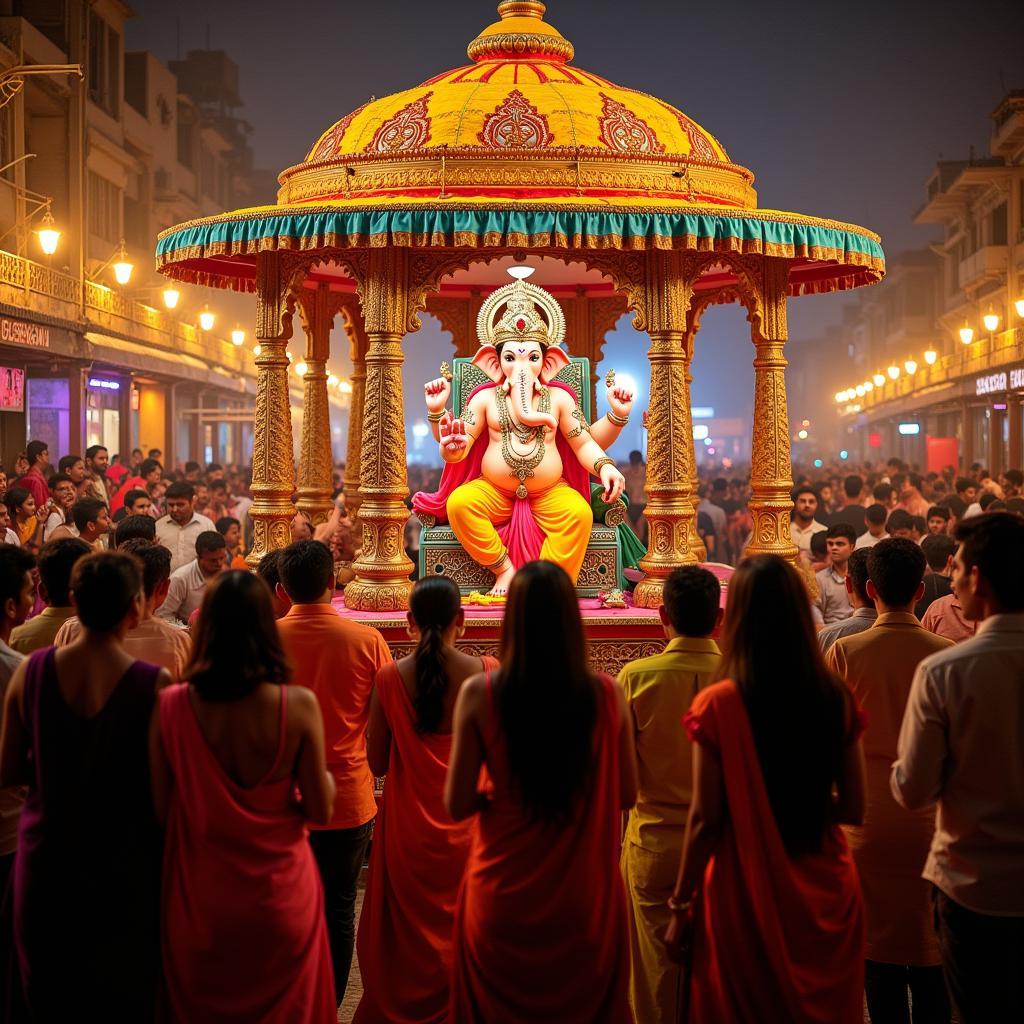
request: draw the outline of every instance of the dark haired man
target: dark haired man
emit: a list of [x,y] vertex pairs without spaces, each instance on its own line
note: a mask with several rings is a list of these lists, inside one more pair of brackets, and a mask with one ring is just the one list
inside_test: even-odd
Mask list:
[[123,507],[127,494],[134,490],[144,490],[151,485],[161,481],[163,474],[163,466],[154,459],[146,459],[141,461],[137,473],[128,473],[111,500],[111,513],[116,513]]
[[948,532],[948,528],[950,517],[949,507],[936,505],[929,508],[926,520],[928,533],[931,535],[946,535]]
[[897,506],[897,491],[893,484],[886,482],[881,482],[873,488],[873,497],[875,502],[882,505],[889,512]]
[[120,521],[115,529],[113,539],[113,548],[118,549],[124,544],[131,540],[141,539],[151,543],[156,543],[156,533],[155,520],[149,515],[129,515]]
[[201,474],[201,468],[200,464],[194,461],[186,461],[184,469],[184,479],[186,482],[193,483],[198,480]]
[[130,516],[152,516],[152,502],[147,491],[140,488],[129,489],[125,494],[122,508],[114,518],[119,522],[124,518]]
[[194,559],[196,542],[200,534],[215,531],[214,524],[205,516],[195,511],[194,505],[195,493],[192,484],[182,481],[169,485],[165,495],[165,505],[168,513],[156,521],[157,540],[171,552],[172,562],[172,573]]
[[229,566],[233,569],[248,570],[248,565],[241,551],[241,525],[238,519],[232,516],[222,516],[216,520],[215,529],[225,538]]
[[1024,491],[1024,473],[1019,469],[1007,469],[1003,474],[1003,480],[1002,484],[1005,498],[1008,501],[1013,498],[1021,496]]
[[977,484],[973,479],[966,477],[962,477],[956,479],[955,486],[956,496],[960,498],[965,504],[968,507],[976,501],[977,495]]
[[849,559],[854,549],[857,534],[851,525],[840,523],[828,528],[825,534],[829,564],[815,574],[819,590],[818,606],[824,626],[849,618],[853,612],[846,586]]
[[1021,959],[1024,948],[1024,763],[1020,749],[1024,702],[1024,520],[1010,513],[989,513],[966,520],[957,528],[953,588],[967,617],[979,623],[976,636],[922,661],[915,674],[899,737],[898,759],[892,768],[891,787],[896,800],[911,811],[938,805],[931,846],[922,875],[935,886],[934,909],[946,982],[963,1022],[1024,1020],[1024,985],[1021,980]]
[[863,479],[859,475],[851,474],[843,480],[843,490],[844,502],[829,518],[829,525],[841,523],[846,523],[854,527],[858,537],[866,532],[865,509],[862,503]]
[[291,602],[280,583],[280,561],[283,549],[274,549],[265,554],[256,569],[256,575],[265,582],[271,593],[274,606],[274,613],[275,619],[279,620],[286,615],[291,606]]
[[50,541],[68,538],[80,538],[96,550],[102,549],[106,543],[104,539],[111,529],[111,522],[106,504],[102,500],[95,498],[79,498],[71,508],[72,523],[59,526],[50,534]]
[[42,507],[46,512],[43,530],[43,542],[48,541],[58,527],[65,525],[76,498],[76,491],[74,483],[66,473],[56,472],[49,480],[51,495],[48,505]]
[[627,889],[633,966],[630,985],[630,1003],[635,1021],[672,1022],[681,1019],[682,976],[680,967],[669,960],[661,938],[671,918],[667,903],[675,884],[693,787],[690,743],[678,726],[698,690],[712,683],[721,657],[712,635],[720,620],[720,583],[712,573],[696,565],[674,569],[665,582],[659,613],[668,643],[663,653],[627,663],[618,676],[630,712],[638,756],[639,784],[637,802],[629,814],[622,851],[622,870]]
[[61,457],[58,463],[58,472],[66,474],[77,487],[81,484],[86,475],[86,469],[84,460],[80,455],[70,454]]
[[310,832],[310,840],[323,881],[325,910],[338,1003],[342,1003],[350,970],[354,939],[356,885],[369,841],[376,810],[372,776],[366,756],[365,736],[374,676],[392,657],[379,631],[340,617],[331,604],[334,591],[334,566],[330,550],[319,541],[303,540],[284,547],[278,563],[281,588],[293,605],[278,623],[279,637],[293,669],[295,682],[315,691],[323,714],[328,768],[336,780],[337,795],[330,825]]
[[896,508],[889,515],[886,528],[890,538],[912,539],[913,523],[911,515],[905,510],[901,508]]
[[810,539],[813,534],[826,531],[827,527],[816,519],[818,508],[818,495],[810,486],[800,486],[795,489],[792,495],[794,504],[790,529],[791,539],[800,552],[810,555]]
[[949,1010],[939,964],[939,951],[930,927],[929,887],[920,879],[920,869],[931,839],[932,819],[928,813],[909,815],[896,807],[889,789],[889,770],[895,758],[900,725],[915,671],[921,660],[950,646],[949,642],[923,629],[911,609],[922,593],[925,558],[919,545],[909,540],[895,537],[876,544],[868,553],[868,593],[879,612],[873,628],[838,641],[827,655],[828,666],[843,677],[871,724],[862,741],[867,769],[867,807],[863,826],[846,829],[860,878],[867,916],[865,991],[871,1020],[882,1021],[909,1018],[908,989],[913,1000],[914,1014],[931,1021],[949,1020]]
[[849,558],[847,566],[848,570],[845,582],[849,600],[854,612],[850,616],[825,627],[818,633],[818,640],[822,653],[826,653],[837,640],[846,636],[854,635],[868,629],[874,624],[876,617],[874,603],[867,593],[868,572],[867,567],[869,549],[861,548],[853,551]]
[[223,537],[214,530],[201,532],[196,539],[193,560],[171,572],[167,597],[155,612],[159,617],[172,622],[177,621],[188,623],[192,614],[200,607],[208,583],[226,568],[226,546]]
[[934,601],[951,594],[951,578],[956,545],[952,538],[945,534],[930,534],[921,539],[920,545],[926,559],[929,571],[924,577],[924,593],[915,605],[914,612],[920,620]]
[[[127,631],[122,642],[126,651],[134,657],[167,668],[174,683],[179,681],[191,654],[191,637],[188,631],[159,617],[155,613],[166,599],[170,584],[170,555],[167,549],[148,540],[137,538],[127,540],[118,546],[119,552],[132,555],[141,562],[145,603],[137,625]],[[81,636],[81,625],[78,617],[71,617],[61,627],[53,641],[57,648],[73,644]]]
[[887,510],[884,505],[876,502],[865,509],[865,518],[866,532],[859,536],[855,544],[855,550],[870,548],[880,540],[887,539],[889,535],[886,530]]
[[49,456],[48,445],[44,441],[34,440],[27,445],[26,456],[29,466],[27,472],[16,481],[14,486],[22,487],[29,491],[35,500],[37,508],[42,509],[46,507],[49,497],[49,489],[43,471],[49,463]]
[[922,485],[922,478],[913,472],[905,475],[901,474],[893,479],[893,484],[899,489],[899,505],[912,516],[926,516],[929,508],[928,503],[921,493]]
[[87,474],[92,480],[95,497],[109,504],[110,497],[116,489],[112,481],[108,480],[107,473],[109,466],[109,453],[107,448],[101,445],[92,445],[85,450],[85,466]]
[[65,538],[51,541],[43,545],[38,557],[39,584],[38,591],[46,606],[41,612],[13,630],[10,639],[10,647],[26,656],[41,648],[51,646],[61,625],[74,614],[69,593],[70,579],[75,563],[92,552],[91,547],[81,539]]
[[[12,631],[24,623],[34,604],[35,594],[31,572],[36,560],[20,547],[0,544],[0,709],[2,709],[9,682],[24,656],[9,645]],[[17,845],[18,824],[25,797],[25,789],[19,786],[0,788],[0,892],[4,892],[12,869]],[[0,951],[10,955],[10,923],[0,920]]]

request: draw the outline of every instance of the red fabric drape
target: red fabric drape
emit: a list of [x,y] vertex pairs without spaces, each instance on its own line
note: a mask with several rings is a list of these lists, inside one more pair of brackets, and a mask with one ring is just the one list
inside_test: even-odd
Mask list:
[[724,830],[704,877],[692,973],[690,1021],[696,1024],[778,1024],[862,1024],[865,922],[857,873],[840,828],[831,827],[821,853],[789,859],[775,823],[745,707],[734,682],[727,680],[699,693],[684,721],[692,739],[705,745],[720,758],[728,810]]

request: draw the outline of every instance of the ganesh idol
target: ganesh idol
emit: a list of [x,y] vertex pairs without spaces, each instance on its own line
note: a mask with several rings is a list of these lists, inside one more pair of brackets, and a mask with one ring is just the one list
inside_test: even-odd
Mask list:
[[571,387],[553,379],[570,361],[560,345],[566,332],[563,310],[551,294],[523,280],[533,269],[517,265],[508,272],[517,280],[493,292],[482,305],[477,324],[480,346],[472,361],[490,380],[472,391],[459,418],[445,408],[452,388],[445,376],[424,385],[428,415],[445,464],[438,493],[415,495],[413,509],[448,521],[459,542],[474,560],[495,575],[492,595],[504,595],[518,566],[538,557],[559,564],[575,583],[581,569],[593,525],[590,497],[590,477],[600,480],[603,501],[611,504],[621,497],[625,480],[606,451],[627,423],[634,395],[628,389],[614,384],[613,373],[607,395],[610,413],[594,424],[588,424]]

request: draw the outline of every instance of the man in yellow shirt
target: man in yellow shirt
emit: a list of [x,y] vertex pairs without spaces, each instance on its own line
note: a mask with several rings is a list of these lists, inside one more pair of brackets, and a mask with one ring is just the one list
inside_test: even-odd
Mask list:
[[667,904],[675,883],[692,792],[691,746],[681,721],[697,692],[714,681],[721,655],[712,635],[720,619],[720,584],[714,575],[697,565],[678,568],[665,581],[660,617],[669,642],[661,654],[629,662],[618,675],[633,722],[639,769],[639,789],[636,804],[629,813],[620,862],[628,894],[632,960],[630,1002],[635,1020],[649,1024],[681,1020],[681,970],[667,958],[662,937],[671,917]]

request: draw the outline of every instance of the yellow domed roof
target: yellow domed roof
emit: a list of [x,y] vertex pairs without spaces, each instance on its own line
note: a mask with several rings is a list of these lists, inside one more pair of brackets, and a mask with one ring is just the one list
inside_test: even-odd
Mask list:
[[660,99],[617,85],[596,74],[572,66],[573,45],[543,18],[545,6],[536,0],[506,0],[497,7],[501,17],[468,45],[472,64],[441,74],[414,88],[370,101],[338,121],[319,137],[303,163],[282,173],[279,203],[297,203],[364,196],[408,198],[427,191],[447,197],[537,198],[564,195],[627,199],[631,196],[749,208],[757,205],[750,171],[732,164],[720,142],[681,111]]

